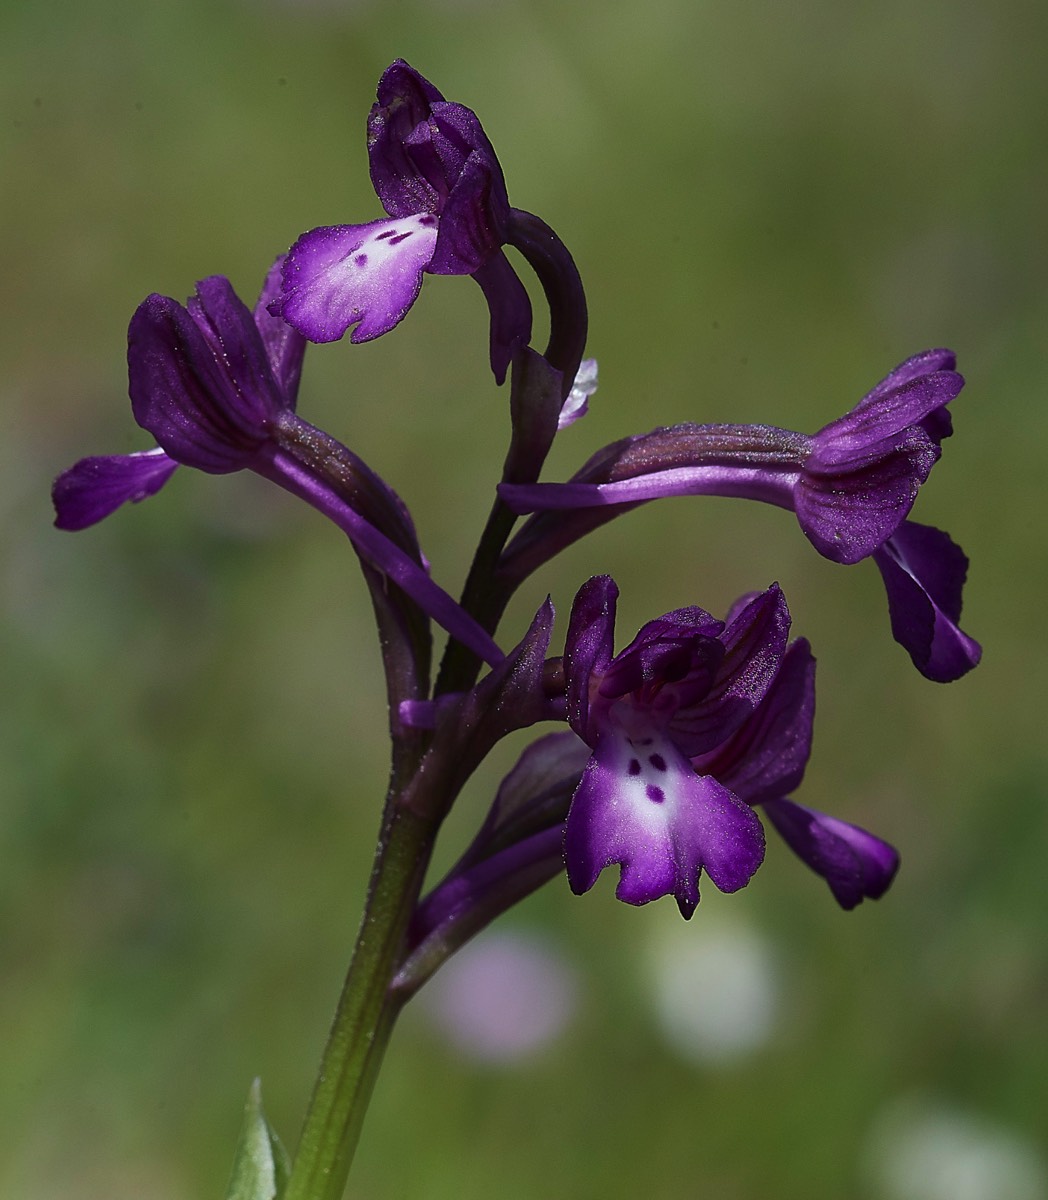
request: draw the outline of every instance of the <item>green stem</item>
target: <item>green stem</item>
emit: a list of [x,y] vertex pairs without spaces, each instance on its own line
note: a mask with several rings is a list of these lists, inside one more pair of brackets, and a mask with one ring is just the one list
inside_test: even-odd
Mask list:
[[[476,618],[481,627],[490,632],[495,628],[512,593],[510,588],[495,588],[492,581],[503,548],[517,518],[497,497],[490,513],[467,578],[460,603],[464,609]],[[454,639],[449,639],[434,690],[435,696],[455,691],[465,691],[475,682],[481,663],[475,653]]]
[[391,995],[389,985],[395,971],[404,935],[423,881],[434,834],[433,823],[412,812],[392,809],[386,820],[379,843],[360,932],[327,1043],[284,1200],[341,1200],[365,1113],[381,1062],[403,1000]]

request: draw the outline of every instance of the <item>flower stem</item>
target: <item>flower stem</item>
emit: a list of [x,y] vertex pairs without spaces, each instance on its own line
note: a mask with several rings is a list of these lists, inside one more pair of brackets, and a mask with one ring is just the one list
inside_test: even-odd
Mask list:
[[378,847],[359,935],[320,1067],[284,1200],[341,1200],[371,1092],[402,1001],[390,992],[389,985],[397,964],[408,922],[420,891],[434,835],[433,822],[389,804]]

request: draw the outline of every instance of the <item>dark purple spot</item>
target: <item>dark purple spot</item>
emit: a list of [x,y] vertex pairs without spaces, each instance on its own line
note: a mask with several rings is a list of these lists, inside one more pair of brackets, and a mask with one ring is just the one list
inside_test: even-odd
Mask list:
[[402,233],[396,234],[389,239],[389,244],[394,245],[399,244],[411,236],[413,231],[410,230]]
[[630,760],[628,767],[628,773],[632,776],[640,775],[641,769],[641,764],[636,758]]
[[386,240],[396,235],[396,229],[388,229],[377,235],[376,234],[375,240]]
[[662,789],[654,785],[649,784],[646,789],[647,798],[653,802],[660,803],[664,802],[664,793]]
[[368,261],[368,256],[364,253],[360,253],[355,256],[354,261],[355,265],[362,268],[366,266]]
[[654,754],[649,757],[649,762],[655,769],[661,772],[667,770],[665,759],[659,754]]
[[425,214],[419,218],[419,224],[425,227],[433,226],[437,224],[437,218],[435,214]]

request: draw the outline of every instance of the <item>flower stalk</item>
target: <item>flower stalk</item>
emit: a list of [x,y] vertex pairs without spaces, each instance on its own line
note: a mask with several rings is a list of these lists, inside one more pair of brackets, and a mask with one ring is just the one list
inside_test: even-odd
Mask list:
[[281,1200],[341,1200],[371,1094],[396,1020],[406,998],[390,989],[406,933],[421,887],[431,852],[435,822],[388,803],[356,945],[326,1045],[285,1195]]

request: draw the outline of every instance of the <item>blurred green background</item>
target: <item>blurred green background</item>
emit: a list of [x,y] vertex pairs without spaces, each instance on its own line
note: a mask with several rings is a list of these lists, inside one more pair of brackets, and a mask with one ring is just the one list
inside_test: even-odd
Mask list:
[[[751,888],[725,899],[707,882],[701,909],[685,927],[670,900],[635,911],[613,901],[611,877],[581,900],[559,879],[503,921],[571,968],[577,1007],[557,1040],[515,1062],[480,1062],[458,1051],[420,1001],[404,1015],[367,1123],[350,1194],[368,1199],[578,1196],[787,1200],[1035,1200],[1046,1195],[1048,1002],[1043,460],[1048,443],[1047,8],[1036,3],[698,1],[338,3],[333,0],[3,3],[0,9],[0,200],[5,244],[0,332],[3,688],[0,692],[0,1194],[20,1200],[184,1200],[221,1195],[248,1082],[260,1073],[271,1119],[293,1145],[358,918],[385,777],[383,692],[365,592],[339,533],[252,479],[180,474],[162,496],[74,537],[50,528],[49,480],[79,456],[147,447],[126,403],[125,324],[151,290],[183,298],[202,275],[224,272],[252,299],[273,256],[311,226],[380,216],[367,174],[363,124],[382,68],[399,55],[479,114],[500,155],[513,203],[542,215],[572,248],[587,284],[601,385],[588,418],[561,436],[547,477],[559,479],[609,439],[677,420],[766,421],[811,431],[847,409],[899,360],[930,345],[954,346],[969,384],[954,406],[956,432],[914,515],[949,529],[973,559],[963,624],[986,646],[980,670],[946,689],[922,680],[890,637],[881,581],[871,563],[846,571],[816,557],[787,513],[713,500],[666,501],[606,527],[526,586],[502,636],[511,641],[548,589],[564,618],[583,578],[607,570],[622,585],[621,638],[651,616],[691,602],[720,612],[738,593],[779,580],[821,663],[815,751],[800,800],[869,826],[901,847],[904,868],[888,897],[848,915],[778,841]],[[359,451],[411,504],[438,581],[456,591],[488,504],[506,436],[506,400],[487,375],[484,300],[469,280],[435,278],[397,333],[370,345],[318,347],[309,354],[299,409]],[[658,1018],[659,963],[716,939],[760,947],[767,1031],[721,1062],[682,1048]],[[449,827],[438,863],[452,859],[521,743],[476,777]],[[716,1001],[723,974],[695,962],[692,1008]],[[991,1190],[950,1189],[961,1146]]]

